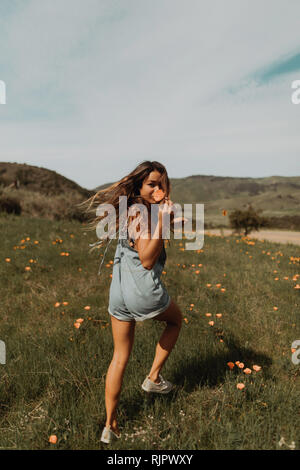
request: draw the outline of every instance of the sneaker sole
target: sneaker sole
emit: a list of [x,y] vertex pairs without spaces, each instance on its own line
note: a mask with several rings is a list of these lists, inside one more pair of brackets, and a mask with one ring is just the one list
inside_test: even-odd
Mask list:
[[141,387],[145,392],[150,393],[157,393],[166,394],[172,391],[174,387],[170,388],[172,389],[166,390],[147,390],[147,389],[143,387],[143,384]]

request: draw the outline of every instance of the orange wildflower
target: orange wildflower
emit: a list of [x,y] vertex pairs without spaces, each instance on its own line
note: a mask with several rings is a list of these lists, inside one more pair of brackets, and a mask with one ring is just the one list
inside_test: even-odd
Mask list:
[[255,365],[253,365],[253,370],[258,371],[262,370],[261,369],[261,366]]
[[51,435],[49,438],[49,443],[54,444],[58,443],[57,442],[57,436],[55,435]]
[[59,301],[58,303],[57,301],[54,305],[54,307],[59,307],[60,305]]
[[84,309],[86,310],[90,310],[91,307],[89,306],[85,306]]
[[76,322],[74,323],[74,327],[78,329],[79,327],[80,329],[81,323],[77,322]]
[[5,259],[6,262],[10,262],[12,260],[9,258],[5,258]]
[[217,318],[221,318],[222,316],[222,314],[221,313],[217,313],[216,316]]
[[207,323],[211,326],[215,325],[214,324],[214,321],[210,321]]
[[251,372],[252,372],[250,368],[246,368],[242,371],[246,374],[251,374]]
[[165,192],[160,189],[156,190],[153,194],[153,197],[156,202],[160,202],[165,196]]
[[242,369],[243,367],[244,369],[244,363],[240,362],[239,361],[238,367]]
[[245,388],[245,384],[241,383],[238,383],[236,387],[237,387],[237,389],[241,390]]
[[273,309],[275,311],[279,310],[278,309],[278,307],[274,306]]
[[234,367],[234,363],[232,362],[228,362],[227,364],[230,369],[233,369]]

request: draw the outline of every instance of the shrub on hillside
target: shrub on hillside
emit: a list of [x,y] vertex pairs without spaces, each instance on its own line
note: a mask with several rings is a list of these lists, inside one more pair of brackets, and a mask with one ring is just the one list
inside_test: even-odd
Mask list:
[[9,196],[6,194],[1,194],[0,197],[0,212],[5,212],[9,214],[13,214],[20,215],[22,211],[21,205],[19,200],[16,198]]
[[258,231],[262,227],[268,226],[268,222],[266,218],[261,216],[253,209],[251,205],[245,211],[239,210],[235,210],[229,215],[229,219],[231,228],[233,228],[235,232],[239,233],[243,230],[246,237],[252,230]]

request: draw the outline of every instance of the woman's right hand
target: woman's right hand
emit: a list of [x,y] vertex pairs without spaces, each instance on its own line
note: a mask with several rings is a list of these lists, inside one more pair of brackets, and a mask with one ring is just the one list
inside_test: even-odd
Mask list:
[[170,214],[174,208],[173,206],[174,206],[173,202],[167,197],[165,197],[159,204],[159,216],[161,220],[165,219],[167,215],[171,215]]
[[173,218],[174,216],[176,213],[173,201],[172,201],[167,197],[166,197],[160,202],[159,207],[159,212],[160,220],[169,220],[169,216],[171,213],[171,218],[173,223],[185,222],[189,220],[184,217],[179,217]]

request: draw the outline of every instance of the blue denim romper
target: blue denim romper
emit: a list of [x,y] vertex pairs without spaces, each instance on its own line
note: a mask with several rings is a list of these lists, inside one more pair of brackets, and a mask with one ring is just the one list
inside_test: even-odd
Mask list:
[[172,300],[160,278],[166,261],[166,253],[164,245],[159,257],[151,270],[144,268],[141,262],[137,251],[131,247],[127,239],[119,239],[115,253],[112,277],[109,298],[109,314],[122,321],[143,321],[154,317],[166,310]]

